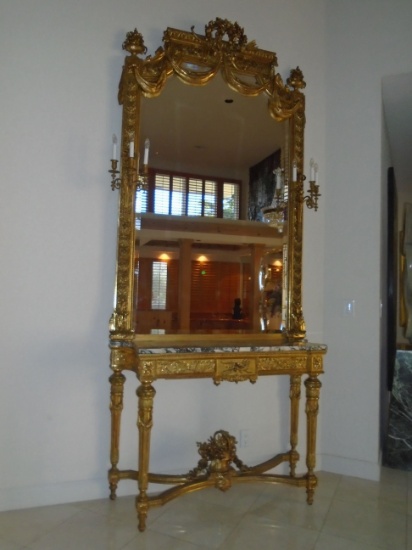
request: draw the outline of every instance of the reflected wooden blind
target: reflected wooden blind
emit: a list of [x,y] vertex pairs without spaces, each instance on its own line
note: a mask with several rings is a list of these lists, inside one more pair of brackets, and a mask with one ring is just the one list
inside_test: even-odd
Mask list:
[[135,225],[138,230],[141,228],[141,214],[148,212],[148,190],[140,190],[136,191],[135,202],[135,215],[136,213],[135,221]]
[[250,311],[250,305],[251,283],[251,267],[250,263],[243,263],[242,266],[242,307],[244,315],[248,318]]
[[136,228],[140,229],[140,214],[151,212],[158,214],[182,216],[182,215],[216,217],[222,218],[239,219],[240,209],[240,181],[226,181],[221,178],[214,178],[181,174],[165,171],[149,170],[149,190],[136,191]]
[[241,297],[241,274],[243,269],[241,264],[233,262],[202,262],[194,261],[192,265],[191,298],[191,309],[192,313],[209,313],[225,315],[231,315],[235,298]]
[[154,213],[159,214],[168,214],[170,213],[171,179],[169,175],[160,174],[156,174],[155,180],[154,197]]
[[[250,265],[233,262],[206,262],[192,261],[191,290],[191,312],[221,315],[231,315],[235,298],[241,298],[243,313],[247,316],[249,308],[250,282]],[[179,296],[178,297],[179,260],[158,261],[150,258],[139,258],[138,265],[139,276],[138,280],[137,311],[146,311],[154,309],[164,309],[177,313]]]
[[207,262],[207,263],[195,261],[192,265],[191,296],[191,312],[194,313],[202,312],[215,313],[219,312],[219,308],[217,306],[219,302],[219,283],[217,266],[216,262]]
[[167,262],[163,261],[156,261],[156,260],[152,262],[152,274],[151,297],[151,308],[165,310],[166,308],[166,302],[168,279],[168,267]]
[[203,208],[203,183],[201,179],[190,178],[188,182],[188,205],[187,214],[190,216],[202,216]]
[[204,203],[203,205],[204,209],[203,214],[204,216],[217,217],[218,185],[216,181],[209,180],[205,180],[204,185]]
[[240,187],[238,183],[233,183],[223,182],[223,202],[222,200],[223,207],[223,218],[230,219],[239,219],[240,201]]

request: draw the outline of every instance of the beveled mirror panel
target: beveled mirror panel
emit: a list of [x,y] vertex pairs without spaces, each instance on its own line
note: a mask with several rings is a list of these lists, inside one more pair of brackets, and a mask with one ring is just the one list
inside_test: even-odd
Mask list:
[[[123,107],[118,261],[115,308],[111,321],[112,338],[123,339],[135,334],[143,341],[175,341],[177,334],[180,342],[207,341],[212,333],[220,343],[242,337],[254,341],[301,340],[305,334],[301,304],[302,182],[304,111],[303,78],[299,68],[293,70],[286,86],[276,72],[277,60],[274,53],[258,49],[237,24],[218,19],[205,26],[205,35],[168,28],[164,35],[164,45],[152,56],[142,57],[146,52],[141,35],[136,31],[129,33],[123,47],[128,51],[120,85],[119,99]],[[269,224],[256,220],[264,206],[271,206],[274,188],[273,170],[276,166],[282,168],[287,200],[274,214],[278,222]],[[251,182],[252,169],[264,161],[268,175]],[[147,166],[143,164],[145,138],[150,138],[150,158]],[[187,190],[191,184],[200,186],[191,196]],[[292,162],[296,167],[292,178]]]

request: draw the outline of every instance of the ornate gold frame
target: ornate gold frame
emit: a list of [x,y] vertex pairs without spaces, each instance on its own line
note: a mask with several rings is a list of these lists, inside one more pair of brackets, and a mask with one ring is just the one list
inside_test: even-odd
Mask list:
[[[254,41],[249,42],[241,27],[226,20],[216,19],[205,26],[205,35],[170,28],[164,32],[163,44],[153,56],[139,57],[147,53],[142,36],[137,30],[128,33],[123,47],[127,52],[119,87],[119,103],[123,106],[121,152],[120,196],[118,228],[117,264],[115,292],[115,306],[110,322],[111,342],[129,341],[134,337],[133,308],[135,245],[135,216],[134,211],[135,189],[138,170],[138,158],[130,158],[128,148],[131,138],[135,143],[135,149],[139,152],[140,96],[153,97],[159,95],[171,75],[175,74],[186,83],[197,86],[204,85],[220,70],[229,87],[245,95],[267,94],[270,115],[277,121],[289,120],[289,143],[290,151],[285,169],[291,175],[293,160],[297,165],[298,180],[290,184],[289,195],[287,293],[288,312],[284,337],[290,342],[303,340],[305,336],[305,326],[302,309],[302,237],[304,136],[305,114],[305,99],[301,90],[306,86],[299,66],[291,72],[286,84],[276,71],[277,57],[275,53],[257,48]],[[277,339],[273,334],[255,336],[260,341],[267,336],[267,341]],[[254,342],[254,335],[248,335],[249,344]],[[187,335],[185,340],[190,341],[192,335]],[[221,343],[225,340],[222,334]]]

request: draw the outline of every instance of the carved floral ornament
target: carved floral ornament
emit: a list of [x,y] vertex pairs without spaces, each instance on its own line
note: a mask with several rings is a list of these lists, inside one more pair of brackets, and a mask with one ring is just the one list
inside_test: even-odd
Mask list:
[[[248,42],[243,29],[237,24],[219,18],[206,24],[204,35],[195,34],[193,26],[190,32],[169,28],[164,32],[163,47],[159,47],[153,56],[149,55],[144,59],[137,57],[148,52],[142,36],[136,29],[128,33],[122,47],[131,54],[125,61],[132,72],[145,97],[156,97],[161,93],[169,77],[175,73],[184,83],[198,86],[207,84],[220,71],[228,85],[234,90],[246,96],[254,96],[264,93],[268,96],[269,112],[275,120],[282,121],[290,117],[302,105],[304,98],[300,90],[306,87],[300,67],[292,70],[285,86],[280,75],[276,73],[277,57],[275,53],[257,48],[255,41]],[[121,80],[119,91],[119,102],[123,105],[123,83]]]

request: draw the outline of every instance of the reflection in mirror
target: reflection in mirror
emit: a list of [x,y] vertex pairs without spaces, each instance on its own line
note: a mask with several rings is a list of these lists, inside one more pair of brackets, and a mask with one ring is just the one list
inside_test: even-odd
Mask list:
[[275,229],[260,222],[238,221],[212,218],[167,216],[152,214],[142,214],[138,245],[138,273],[136,315],[136,332],[141,333],[163,330],[170,332],[256,332],[262,330],[282,330],[282,286],[283,236]]
[[276,182],[280,185],[280,177],[275,178],[274,171],[283,167],[286,137],[286,122],[276,122],[269,115],[266,95],[246,97],[230,89],[218,73],[206,86],[188,86],[175,77],[170,78],[159,97],[141,99],[141,143],[150,138],[149,189],[139,190],[136,197],[137,227],[135,314],[135,329],[137,333],[172,333],[281,331],[284,327],[286,314],[286,293],[282,267],[286,257],[287,228],[285,211],[279,211],[277,224],[263,225],[261,208],[272,204]]
[[150,165],[154,167],[197,174],[204,174],[242,180],[247,185],[249,178],[249,169],[284,146],[284,123],[276,123],[269,113],[267,96],[263,94],[247,97],[230,89],[219,72],[213,79],[203,86],[191,86],[183,83],[175,76],[170,77],[160,95],[156,97],[143,97],[141,104],[141,123],[140,127],[141,141],[149,137],[151,146],[150,155]]

